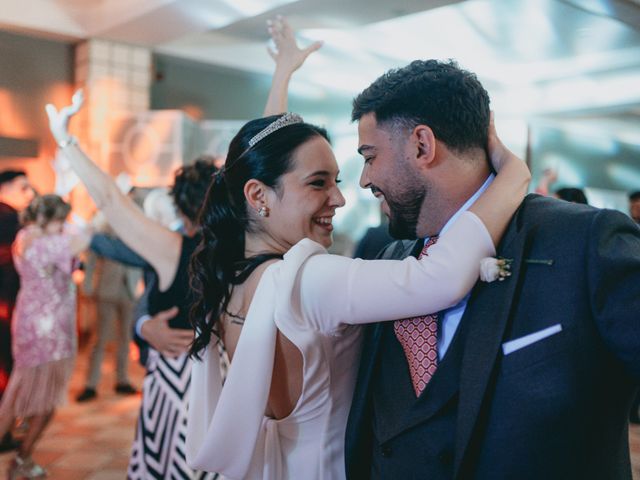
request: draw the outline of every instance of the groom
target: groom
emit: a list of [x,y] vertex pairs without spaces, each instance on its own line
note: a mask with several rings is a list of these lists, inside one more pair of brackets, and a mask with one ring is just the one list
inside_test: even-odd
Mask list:
[[[622,214],[529,194],[515,214],[497,250],[500,257],[511,259],[511,276],[502,282],[478,283],[470,295],[458,305],[437,315],[433,334],[425,328],[428,317],[417,320],[418,329],[407,334],[398,321],[368,326],[346,437],[346,467],[348,479],[502,479],[631,478],[627,418],[633,394],[640,380],[640,230]],[[382,198],[393,236],[411,241],[395,242],[382,253],[382,258],[402,258],[423,251],[425,239],[441,233],[493,181],[485,150],[489,120],[489,97],[474,75],[459,68],[454,62],[418,61],[383,75],[354,100],[353,119],[359,121],[359,151],[365,159],[360,184]]]

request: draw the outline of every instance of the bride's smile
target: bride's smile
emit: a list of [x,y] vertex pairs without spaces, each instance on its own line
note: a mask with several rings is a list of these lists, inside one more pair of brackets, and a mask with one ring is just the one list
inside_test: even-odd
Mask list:
[[270,210],[269,217],[262,222],[267,234],[275,240],[278,244],[289,248],[304,238],[308,238],[322,245],[326,248],[332,244],[333,220],[337,208],[344,206],[345,200],[338,187],[338,178],[339,170],[335,157],[327,140],[320,136],[316,136],[299,146],[292,154],[291,170],[282,176],[280,183],[277,187],[268,191],[266,197],[266,204]]

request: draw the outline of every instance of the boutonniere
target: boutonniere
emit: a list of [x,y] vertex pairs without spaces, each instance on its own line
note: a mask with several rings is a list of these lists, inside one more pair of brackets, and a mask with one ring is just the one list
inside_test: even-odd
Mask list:
[[501,257],[486,257],[480,261],[480,279],[485,282],[502,281],[511,275],[510,267],[513,260]]

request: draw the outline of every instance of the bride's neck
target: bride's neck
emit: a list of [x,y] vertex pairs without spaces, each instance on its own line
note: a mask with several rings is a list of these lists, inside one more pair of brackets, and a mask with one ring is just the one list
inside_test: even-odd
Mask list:
[[247,258],[261,254],[273,254],[273,253],[282,255],[287,252],[290,246],[286,245],[270,236],[265,233],[245,233],[245,258]]

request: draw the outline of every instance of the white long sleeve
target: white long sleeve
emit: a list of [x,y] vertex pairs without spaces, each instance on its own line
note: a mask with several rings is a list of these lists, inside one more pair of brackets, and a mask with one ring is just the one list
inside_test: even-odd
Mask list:
[[361,260],[326,254],[312,255],[304,264],[298,277],[300,310],[305,319],[318,330],[330,333],[345,324],[358,324],[401,319],[437,312],[457,304],[471,289],[478,279],[481,258],[495,255],[495,248],[486,227],[476,215],[470,212],[464,212],[421,260],[411,257],[401,260]]

